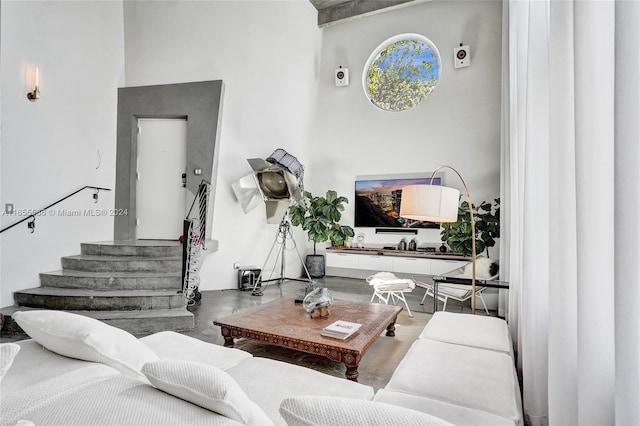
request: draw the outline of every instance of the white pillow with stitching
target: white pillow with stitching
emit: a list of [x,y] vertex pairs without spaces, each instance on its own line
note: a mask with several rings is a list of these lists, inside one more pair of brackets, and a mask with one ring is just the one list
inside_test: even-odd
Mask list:
[[145,363],[159,359],[154,352],[132,335],[124,330],[114,327],[92,318],[63,311],[45,310],[15,312],[12,317],[29,336],[46,348],[61,355],[87,361],[98,362],[112,367],[129,376],[145,379],[140,370]]
[[9,369],[12,364],[15,357],[20,350],[20,346],[14,343],[5,343],[0,345],[0,382]]
[[406,408],[385,403],[363,400],[338,397],[313,395],[297,397],[285,398],[280,405],[279,412],[285,420],[288,426],[322,426],[355,425],[382,426],[411,425],[432,426],[451,426],[449,422],[429,414]]
[[226,372],[216,367],[206,364],[186,361],[168,360],[162,360],[148,363],[143,366],[142,371],[153,386],[165,392],[204,408],[247,425],[265,426],[274,424],[262,409],[248,397],[235,380]]

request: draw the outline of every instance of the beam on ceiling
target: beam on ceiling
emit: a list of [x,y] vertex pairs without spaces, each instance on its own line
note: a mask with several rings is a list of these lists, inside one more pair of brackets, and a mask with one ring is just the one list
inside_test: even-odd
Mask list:
[[407,6],[428,0],[377,0],[373,1],[369,0],[352,0],[344,2],[340,2],[334,5],[328,7],[322,8],[318,10],[318,27],[323,28],[334,24],[352,20],[358,17],[367,16],[398,8]]

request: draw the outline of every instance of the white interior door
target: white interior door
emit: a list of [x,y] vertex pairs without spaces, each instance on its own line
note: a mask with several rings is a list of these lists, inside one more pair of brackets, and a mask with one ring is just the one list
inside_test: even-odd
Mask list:
[[186,214],[186,189],[183,185],[182,176],[186,171],[187,121],[183,119],[138,119],[138,125],[137,188],[136,197],[137,219],[136,238],[141,239],[162,239],[177,240],[182,233],[183,220]]

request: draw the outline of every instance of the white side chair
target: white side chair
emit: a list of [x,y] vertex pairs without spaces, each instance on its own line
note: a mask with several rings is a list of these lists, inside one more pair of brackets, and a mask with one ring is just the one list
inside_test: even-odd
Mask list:
[[416,285],[414,281],[410,279],[399,278],[392,273],[388,272],[379,272],[366,278],[366,281],[375,289],[370,301],[371,303],[377,297],[379,302],[387,304],[391,300],[395,306],[398,299],[403,302],[408,313],[409,317],[413,317],[404,294],[412,292]]
[[[445,284],[438,284],[438,300],[443,302],[443,311],[446,310],[447,302],[449,298],[463,303],[470,299],[472,295],[471,287],[467,285]],[[476,280],[496,280],[499,276],[499,269],[497,261],[486,257],[478,257],[476,260]],[[428,295],[434,298],[434,285],[431,279],[426,280],[412,276],[413,279],[418,286],[426,289],[425,293],[420,304],[423,305],[425,299]],[[444,275],[470,279],[472,271],[472,264],[469,263],[464,266],[449,272]],[[477,284],[475,293],[482,303],[486,314],[489,315],[483,296],[483,292],[488,288]]]
[[[447,302],[450,298],[461,303],[468,301],[471,297],[472,293],[469,286],[452,284],[439,284],[438,289],[438,300],[443,302],[443,311],[446,311]],[[416,280],[417,285],[426,289],[425,293],[420,304],[423,305],[427,296],[434,297],[434,286],[431,284]],[[487,316],[489,315],[482,293],[488,287],[478,287],[476,290],[476,295],[481,301]]]

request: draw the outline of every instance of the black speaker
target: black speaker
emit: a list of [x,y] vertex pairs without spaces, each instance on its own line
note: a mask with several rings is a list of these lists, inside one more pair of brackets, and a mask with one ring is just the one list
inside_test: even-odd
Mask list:
[[261,280],[259,280],[261,272],[261,269],[252,269],[240,268],[238,271],[238,289],[244,291],[249,290],[253,290],[255,285],[256,289],[261,288]]

